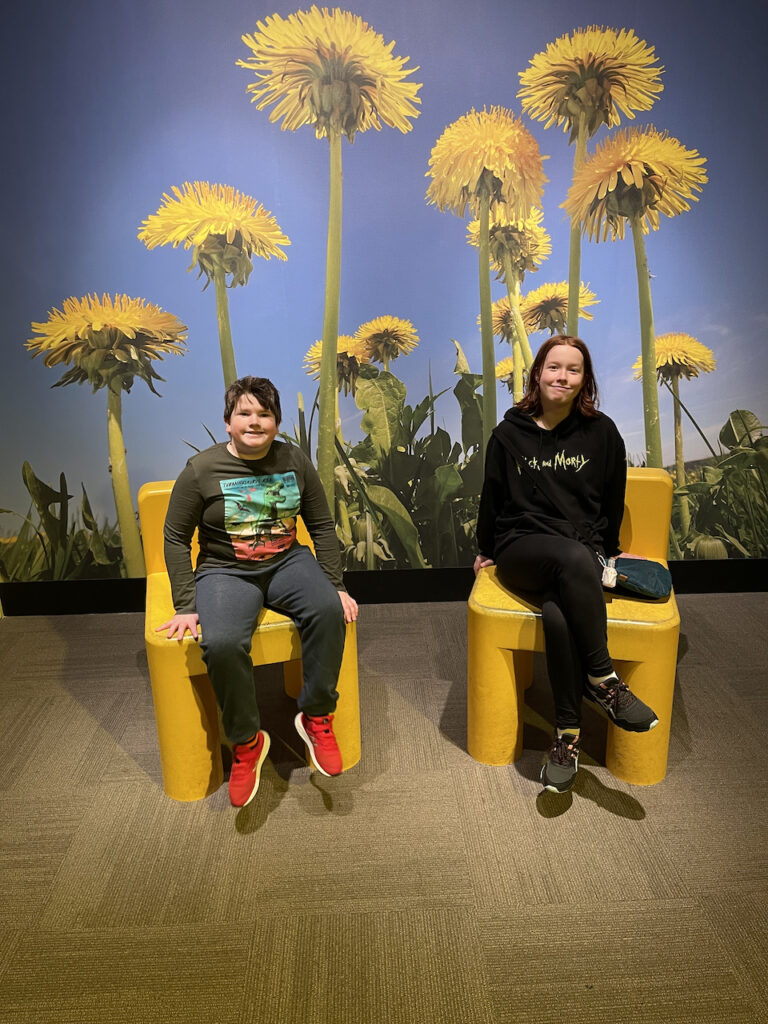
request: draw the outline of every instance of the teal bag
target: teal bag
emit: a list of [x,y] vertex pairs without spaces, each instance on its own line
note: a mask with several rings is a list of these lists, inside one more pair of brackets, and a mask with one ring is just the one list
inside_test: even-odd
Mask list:
[[621,589],[633,595],[653,599],[664,599],[670,596],[672,585],[671,575],[668,569],[655,561],[640,559],[618,557],[612,561],[617,573],[616,587]]

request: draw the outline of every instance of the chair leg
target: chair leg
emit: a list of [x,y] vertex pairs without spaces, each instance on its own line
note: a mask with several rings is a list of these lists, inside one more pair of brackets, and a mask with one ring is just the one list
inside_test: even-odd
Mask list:
[[516,652],[474,642],[471,633],[468,648],[468,699],[467,720],[468,724],[467,745],[469,754],[478,762],[494,765],[506,765],[518,759],[522,755],[524,690],[530,676],[531,652]]
[[223,781],[223,773],[216,701],[208,675],[188,675],[182,652],[171,652],[170,648],[162,652],[147,648],[163,777],[163,789],[170,798],[183,802],[199,800],[216,791]]
[[339,698],[334,720],[334,730],[342,757],[343,770],[347,770],[358,763],[361,757],[361,740],[356,623],[347,623],[344,652],[337,686]]
[[648,733],[629,733],[609,723],[606,744],[606,765],[615,777],[633,785],[654,785],[665,778],[667,767],[675,677],[675,665],[676,637],[672,657],[664,657],[664,645],[662,637],[654,642],[656,648],[653,659],[639,663],[617,663],[618,671],[633,693],[653,708],[660,722]]
[[283,667],[284,691],[287,696],[297,699],[303,685],[302,662],[300,658],[295,660],[284,662]]

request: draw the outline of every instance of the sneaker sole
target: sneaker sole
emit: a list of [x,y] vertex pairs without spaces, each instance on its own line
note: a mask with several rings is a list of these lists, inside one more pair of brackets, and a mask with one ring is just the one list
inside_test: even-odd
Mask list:
[[299,712],[294,720],[294,724],[298,734],[304,741],[314,767],[322,774],[327,777],[333,777],[330,773],[321,766],[316,759],[314,750],[314,746],[302,723],[302,712]]
[[261,754],[256,764],[254,773],[255,779],[254,788],[246,801],[242,805],[232,804],[232,806],[239,808],[247,806],[254,798],[259,788],[261,772],[262,766],[265,760],[271,744],[271,740],[268,734],[262,730],[264,741]]
[[626,723],[620,722],[607,711],[600,702],[591,697],[588,693],[584,692],[583,697],[610,722],[625,731],[641,733],[647,732],[653,729],[659,722],[657,717],[649,725],[638,723]]

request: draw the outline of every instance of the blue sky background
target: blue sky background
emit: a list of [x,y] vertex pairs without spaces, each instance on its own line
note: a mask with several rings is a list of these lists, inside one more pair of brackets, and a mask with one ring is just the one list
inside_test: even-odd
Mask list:
[[[156,365],[166,380],[159,400],[140,381],[123,401],[123,418],[132,485],[177,475],[190,452],[183,439],[205,446],[204,422],[221,434],[222,380],[212,286],[204,294],[183,250],[146,250],[136,237],[141,219],[156,210],[169,186],[196,179],[227,183],[262,201],[291,239],[287,263],[258,260],[248,286],[228,293],[238,371],[271,377],[282,391],[285,428],[292,427],[298,390],[310,405],[315,386],[300,368],[306,351],[321,334],[327,209],[328,147],[310,128],[284,133],[248,100],[249,73],[234,64],[248,53],[240,37],[271,13],[291,14],[294,2],[171,0],[73,0],[66,4],[15,5],[4,14],[5,154],[2,163],[4,210],[0,484],[0,506],[25,512],[29,502],[20,471],[25,458],[50,483],[64,470],[73,495],[84,483],[97,513],[116,519],[107,469],[106,397],[83,386],[49,390],[60,375],[24,350],[31,326],[69,296],[119,291],[157,303],[189,325],[189,352]],[[367,132],[344,146],[344,224],[340,331],[352,334],[361,322],[386,313],[411,319],[422,339],[416,352],[393,363],[413,405],[426,394],[429,364],[436,390],[455,384],[453,337],[460,341],[473,369],[480,372],[476,251],[465,243],[465,222],[425,205],[425,176],[431,148],[444,127],[473,107],[501,104],[520,114],[518,72],[555,37],[592,23],[630,28],[653,45],[665,69],[662,97],[633,123],[654,123],[706,157],[709,182],[691,212],[664,222],[647,240],[657,334],[684,330],[715,350],[717,372],[681,385],[681,394],[712,441],[732,408],[749,408],[766,420],[765,382],[764,104],[765,30],[759,7],[748,2],[593,2],[485,0],[468,6],[461,0],[357,0],[352,7],[416,66],[423,111],[407,136],[391,129]],[[629,236],[623,243],[583,243],[582,276],[602,300],[581,330],[596,360],[604,410],[617,421],[631,453],[643,450],[641,388],[630,372],[640,346],[634,254]],[[560,207],[570,182],[573,152],[561,130],[526,121],[548,159],[544,211],[554,253],[536,274],[527,275],[522,290],[567,277],[568,226]],[[438,419],[458,438],[458,406],[449,391],[438,403]],[[341,398],[345,437],[358,439],[360,415],[351,398]],[[672,458],[671,396],[660,394],[665,460]],[[684,426],[686,458],[707,454],[692,426]],[[14,532],[16,520],[1,517],[0,532]],[[509,402],[499,387],[499,413]],[[494,281],[494,299],[505,293]]]

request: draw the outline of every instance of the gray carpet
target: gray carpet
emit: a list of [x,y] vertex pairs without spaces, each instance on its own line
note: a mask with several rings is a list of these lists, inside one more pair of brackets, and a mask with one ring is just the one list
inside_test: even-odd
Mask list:
[[528,697],[524,757],[509,769],[479,766],[465,752],[465,605],[453,604],[365,606],[359,632],[364,760],[339,779],[318,779],[304,766],[277,668],[257,672],[265,723],[274,742],[255,802],[237,813],[229,806],[225,786],[200,804],[174,804],[162,792],[140,615],[11,618],[0,621],[0,703],[4,736],[0,766],[0,1022],[236,1024],[433,1024],[714,1024],[768,1021],[766,803],[766,595],[693,595],[680,598],[683,626],[668,779],[653,788],[629,787],[603,768],[605,725],[587,709],[582,770],[572,794],[562,797],[540,792],[538,769],[550,737],[551,701],[541,662]]

